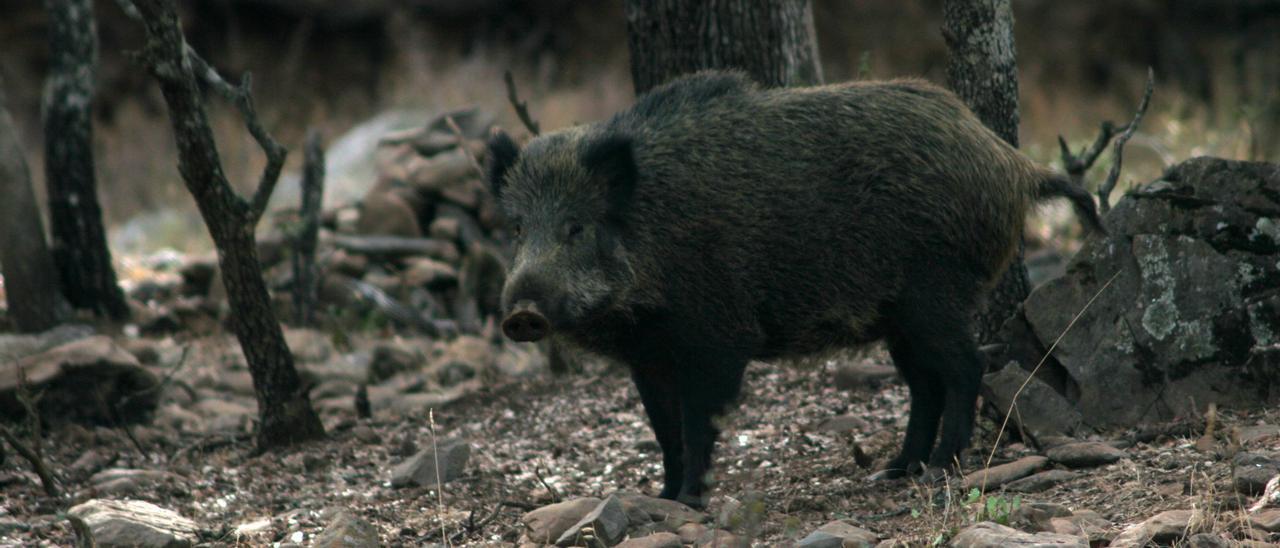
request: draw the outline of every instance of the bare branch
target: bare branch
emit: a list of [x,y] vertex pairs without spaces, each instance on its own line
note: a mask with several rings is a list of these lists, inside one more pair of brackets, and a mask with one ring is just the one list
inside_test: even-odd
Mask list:
[[1065,169],[1070,179],[1079,186],[1083,186],[1084,175],[1093,165],[1115,135],[1116,129],[1112,121],[1103,121],[1098,136],[1092,144],[1078,155],[1072,154],[1064,138],[1060,134],[1058,138],[1061,151],[1061,158]]
[[504,77],[508,95],[508,99],[519,118],[531,134],[534,136],[540,135],[540,126],[529,114],[527,102],[520,102],[512,74],[509,70],[505,72]]
[[40,479],[46,493],[52,497],[57,497],[61,494],[53,475],[39,454],[24,444],[4,425],[0,425],[0,436],[20,455],[31,464],[33,470]]
[[202,80],[228,101],[235,105],[244,120],[246,127],[262,149],[267,158],[267,162],[250,205],[251,223],[256,224],[265,210],[279,178],[288,150],[271,136],[262,125],[257,115],[252,96],[252,75],[247,72],[243,75],[239,86],[234,86],[225,81],[189,44],[184,44],[184,51],[196,77]]
[[1109,197],[1117,182],[1121,171],[1123,148],[1133,135],[1140,123],[1149,105],[1154,88],[1154,72],[1149,66],[1145,91],[1139,106],[1132,121],[1123,129],[1123,133],[1116,139],[1113,149],[1114,159],[1109,173],[1106,179],[1100,186],[1098,190],[1098,195],[1100,199],[1100,208],[1104,213],[1110,209]]

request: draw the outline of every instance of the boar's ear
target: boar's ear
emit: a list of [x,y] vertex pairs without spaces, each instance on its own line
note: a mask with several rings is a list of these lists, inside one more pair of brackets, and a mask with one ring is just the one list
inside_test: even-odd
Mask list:
[[617,212],[626,206],[633,193],[637,176],[633,153],[633,145],[631,137],[619,134],[614,134],[600,138],[587,147],[582,158],[582,165],[590,172],[608,185],[607,194],[608,204],[611,212]]
[[499,129],[495,129],[487,143],[487,150],[485,170],[485,175],[490,189],[495,198],[499,197],[505,182],[504,178],[508,170],[517,160],[520,152],[519,147],[507,133]]

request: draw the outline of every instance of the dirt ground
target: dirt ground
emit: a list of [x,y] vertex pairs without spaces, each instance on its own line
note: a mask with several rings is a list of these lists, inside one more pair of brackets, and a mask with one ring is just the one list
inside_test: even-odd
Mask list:
[[[201,540],[226,545],[308,544],[324,527],[328,509],[343,508],[377,526],[386,546],[470,545],[486,542],[515,542],[523,530],[519,519],[526,510],[560,499],[604,495],[619,490],[655,493],[661,473],[659,452],[646,423],[637,394],[621,367],[589,363],[584,372],[558,377],[543,373],[523,380],[499,380],[452,404],[413,417],[357,420],[353,411],[327,410],[325,420],[330,439],[281,453],[256,454],[248,434],[194,434],[163,426],[90,429],[74,425],[50,426],[42,445],[47,462],[61,476],[67,497],[48,497],[23,459],[9,453],[0,466],[0,544],[72,546],[75,535],[62,513],[70,506],[98,495],[87,476],[104,468],[142,468],[163,471],[163,477],[128,495],[172,509],[202,525]],[[762,498],[766,509],[753,541],[759,545],[790,544],[832,519],[844,519],[888,538],[919,546],[944,538],[976,519],[959,486],[925,486],[909,480],[870,482],[865,478],[896,449],[906,421],[907,393],[894,379],[851,390],[835,389],[836,362],[809,366],[751,365],[741,406],[729,417],[716,458],[716,489],[708,511],[712,518],[730,499]],[[1113,532],[1167,509],[1209,509],[1211,531],[1235,536],[1251,499],[1233,491],[1230,453],[1240,448],[1239,429],[1280,422],[1280,411],[1218,412],[1220,438],[1207,453],[1195,449],[1200,427],[1170,429],[1176,436],[1114,431],[1103,438],[1124,446],[1127,458],[1108,466],[1083,470],[1077,478],[1019,500],[1051,502],[1096,512],[1113,524]],[[436,488],[391,488],[390,468],[417,450],[447,438],[463,438],[472,448],[464,477]],[[983,418],[965,471],[978,469],[990,450],[998,426]],[[1033,452],[1021,443],[1005,441],[993,454],[993,465]],[[874,365],[888,359],[875,349],[856,359]],[[1275,437],[1244,443],[1249,444],[1277,444]],[[218,357],[195,356],[217,366]]]

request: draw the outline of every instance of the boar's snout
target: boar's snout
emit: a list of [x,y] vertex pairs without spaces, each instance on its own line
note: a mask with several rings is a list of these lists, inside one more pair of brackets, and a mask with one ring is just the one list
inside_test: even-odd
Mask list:
[[533,342],[543,339],[550,330],[550,324],[546,317],[540,312],[533,301],[521,300],[514,305],[511,312],[502,323],[503,332],[511,339],[520,342]]

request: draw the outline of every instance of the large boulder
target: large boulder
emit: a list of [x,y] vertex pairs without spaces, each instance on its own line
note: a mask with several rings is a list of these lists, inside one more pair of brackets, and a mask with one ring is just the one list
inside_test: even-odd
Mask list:
[[41,395],[35,404],[43,419],[63,419],[92,424],[115,425],[124,422],[138,422],[148,419],[156,407],[160,394],[158,377],[139,363],[134,355],[104,336],[94,336],[70,342],[18,360],[0,363],[0,416],[20,417],[26,412],[22,400],[22,391]]
[[[1066,267],[1066,274],[1033,290],[1020,313],[1005,324],[1002,334],[1010,343],[1004,353],[993,356],[992,365],[1034,370],[1048,348],[1059,342],[1027,387],[1034,393],[1056,394],[1062,398],[1026,398],[1026,389],[1018,399],[1019,414],[1033,417],[1062,416],[1062,422],[1032,425],[1035,435],[1083,434],[1092,427],[1127,426],[1193,414],[1192,405],[1257,406],[1276,401],[1280,383],[1280,165],[1197,157],[1169,169],[1162,177],[1127,194],[1105,218],[1110,235],[1092,237]],[[990,373],[984,387],[992,401],[1008,401],[1022,383],[1001,382],[1009,373]],[[1041,402],[1053,408],[1036,411]],[[1065,400],[1071,412],[1060,409]]]

